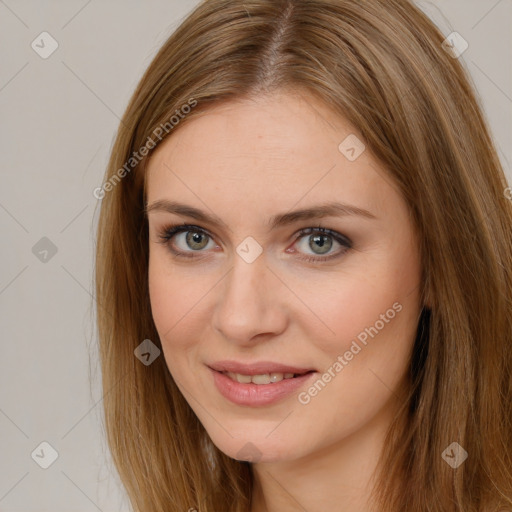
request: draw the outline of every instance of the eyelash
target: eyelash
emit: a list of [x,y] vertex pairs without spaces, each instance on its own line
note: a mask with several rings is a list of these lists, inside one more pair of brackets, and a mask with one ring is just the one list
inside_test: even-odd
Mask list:
[[[329,236],[333,238],[345,248],[327,257],[308,256],[300,258],[307,262],[325,262],[337,257],[344,255],[348,250],[352,248],[352,243],[350,239],[343,235],[327,228],[318,226],[314,228],[310,227],[299,230],[295,239],[295,243],[305,236],[315,234],[320,234]],[[192,231],[205,235],[211,239],[214,239],[207,231],[195,225],[181,224],[167,225],[158,233],[159,243],[166,245],[175,256],[181,258],[195,258],[196,256],[187,252],[177,251],[171,247],[170,243],[173,237],[178,234],[183,232]],[[193,252],[202,252],[200,251],[190,251]]]

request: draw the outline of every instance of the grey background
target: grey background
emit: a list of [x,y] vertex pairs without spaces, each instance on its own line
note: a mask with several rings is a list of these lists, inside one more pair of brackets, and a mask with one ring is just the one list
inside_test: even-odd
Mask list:
[[[97,358],[93,290],[93,257],[98,201],[91,192],[100,185],[119,120],[139,79],[159,47],[197,2],[190,0],[114,1],[84,0],[66,1],[0,0],[0,150],[1,160],[0,219],[2,230],[2,252],[0,270],[0,303],[2,334],[0,365],[0,512],[129,510],[129,506],[107,452],[102,423],[100,376]],[[470,44],[462,57],[479,94],[506,172],[511,182],[512,44],[512,0],[440,0],[418,3],[447,35],[455,30]],[[60,455],[48,469],[39,468],[30,455],[43,440],[49,442]],[[30,45],[42,31],[48,31],[60,46],[48,59],[42,59]],[[58,250],[41,261],[33,248],[45,236]]]

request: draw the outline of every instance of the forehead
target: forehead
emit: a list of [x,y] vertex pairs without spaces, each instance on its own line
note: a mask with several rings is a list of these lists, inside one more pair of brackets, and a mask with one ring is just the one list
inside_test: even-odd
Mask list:
[[333,113],[329,107],[311,96],[281,93],[251,99],[232,101],[211,107],[176,130],[154,151],[147,168],[147,201],[188,198],[197,206],[223,203],[232,207],[248,209],[250,203],[255,207],[269,211],[292,207],[300,201],[303,207],[315,201],[335,200],[355,203],[364,208],[372,205],[376,209],[388,193],[392,194],[393,190],[383,170],[366,148],[357,159],[351,161],[340,149],[340,144],[357,136],[357,131],[342,117]]
[[[339,138],[354,132],[345,120],[332,114],[327,107],[311,96],[294,94],[276,93],[275,94],[227,102],[208,108],[193,119],[180,127],[165,140],[155,152],[151,160],[156,163],[165,152],[164,157],[174,157],[176,163],[185,157],[188,163],[208,162],[207,168],[229,172],[236,171],[239,175],[252,176],[255,167],[265,167],[266,162],[272,162],[272,166],[278,167],[280,161],[285,168],[303,162],[315,161],[326,150],[331,156],[338,151]],[[252,160],[253,164],[250,169],[234,169],[231,163],[238,160],[245,161]]]

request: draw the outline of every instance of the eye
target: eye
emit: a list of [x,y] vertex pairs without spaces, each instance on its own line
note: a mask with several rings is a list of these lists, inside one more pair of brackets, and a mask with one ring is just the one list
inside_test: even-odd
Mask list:
[[[193,225],[180,224],[180,225],[166,226],[159,235],[161,243],[167,245],[173,254],[179,257],[184,257],[189,258],[196,256],[190,252],[201,252],[208,244],[208,238],[211,242],[211,236],[203,229]],[[181,246],[176,250],[172,245],[177,243],[173,239],[177,239],[178,245],[181,241]]]
[[[352,242],[345,236],[335,231],[319,226],[315,228],[310,227],[300,230],[297,235],[295,245],[304,238],[307,243],[301,243],[300,252],[307,254],[300,258],[308,262],[322,262],[344,255],[352,246]],[[182,224],[180,225],[173,225],[165,227],[159,234],[160,243],[167,245],[169,249],[176,257],[193,258],[197,256],[195,253],[206,252],[202,250],[208,247],[209,242],[213,242],[211,235],[201,228],[193,225]],[[336,243],[342,248],[332,254],[328,254]],[[314,255],[307,255],[308,249],[312,251]]]
[[[348,250],[352,248],[352,242],[345,236],[335,231],[319,226],[315,228],[307,228],[300,230],[297,240],[305,239],[306,244],[302,243],[301,252],[306,252],[307,249],[312,250],[315,256],[308,256],[301,258],[306,261],[311,262],[317,262],[327,261],[345,254]],[[341,249],[327,256],[323,256],[328,253],[335,243],[340,245]]]

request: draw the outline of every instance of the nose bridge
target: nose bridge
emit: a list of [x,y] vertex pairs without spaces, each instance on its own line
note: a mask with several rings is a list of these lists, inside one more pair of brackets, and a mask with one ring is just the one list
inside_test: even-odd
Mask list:
[[222,332],[225,337],[239,342],[250,341],[256,334],[275,332],[279,331],[284,325],[284,313],[277,305],[278,299],[276,287],[272,283],[275,277],[267,266],[267,260],[262,253],[255,260],[245,259],[243,255],[234,254],[233,267],[226,277],[220,292],[213,319],[215,329]]

